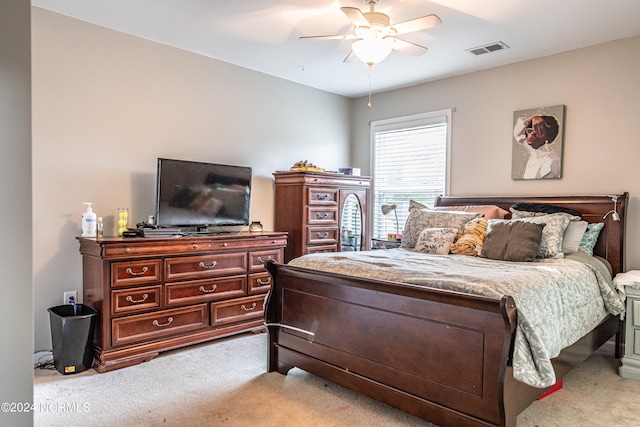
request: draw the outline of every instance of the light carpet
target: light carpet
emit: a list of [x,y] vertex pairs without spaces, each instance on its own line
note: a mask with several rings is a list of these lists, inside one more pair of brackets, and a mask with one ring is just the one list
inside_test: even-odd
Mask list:
[[[36,370],[34,380],[35,426],[91,425],[96,426],[223,426],[227,427],[244,426],[433,426],[424,421],[297,369],[291,370],[287,376],[266,372],[266,334],[245,334],[165,353],[148,362],[103,374],[90,370],[65,377],[54,370]],[[608,343],[563,379],[563,389],[533,404],[518,416],[517,426],[639,426],[636,407],[640,401],[640,382],[623,378],[616,374],[620,361],[614,358],[612,346]]]

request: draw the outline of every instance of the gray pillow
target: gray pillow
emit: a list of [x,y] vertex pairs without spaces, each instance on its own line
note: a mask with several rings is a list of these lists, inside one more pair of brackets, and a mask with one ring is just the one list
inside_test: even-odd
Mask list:
[[[517,218],[509,221],[517,221],[541,224],[545,224],[543,231],[542,238],[537,257],[540,258],[559,258],[564,257],[562,244],[564,233],[570,221],[573,219],[579,220],[579,217],[572,216],[565,213],[555,213],[546,215],[523,218]],[[489,220],[487,232],[489,232],[493,225],[502,220]]]
[[521,221],[505,221],[494,223],[486,235],[480,256],[485,258],[498,260],[522,262],[535,260],[537,255],[542,238],[542,234],[545,224],[534,223]]

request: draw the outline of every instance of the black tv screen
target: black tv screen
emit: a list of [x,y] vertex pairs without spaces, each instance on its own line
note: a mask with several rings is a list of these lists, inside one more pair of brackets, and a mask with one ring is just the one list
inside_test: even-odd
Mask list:
[[249,224],[250,195],[252,172],[250,167],[158,158],[157,175],[156,224],[162,226],[181,227],[202,229],[211,226],[241,226]]

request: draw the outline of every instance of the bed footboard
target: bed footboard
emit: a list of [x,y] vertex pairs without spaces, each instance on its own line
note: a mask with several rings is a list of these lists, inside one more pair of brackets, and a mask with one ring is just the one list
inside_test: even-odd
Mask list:
[[505,297],[500,300],[389,282],[365,280],[353,277],[313,271],[279,264],[269,260],[267,267],[274,280],[265,309],[269,335],[268,370],[285,374],[293,367],[297,367],[439,425],[515,425],[516,413],[505,406],[505,382],[514,382],[510,375],[505,375],[516,322],[516,308],[513,299]]

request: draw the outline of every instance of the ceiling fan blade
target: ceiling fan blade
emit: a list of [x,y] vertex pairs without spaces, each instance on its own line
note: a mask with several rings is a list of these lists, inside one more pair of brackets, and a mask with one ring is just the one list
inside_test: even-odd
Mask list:
[[357,61],[357,58],[353,51],[354,50],[351,50],[348,55],[344,58],[343,62],[346,63],[351,63]]
[[357,27],[369,27],[370,23],[369,22],[364,15],[358,8],[348,7],[341,7],[341,9],[353,23]]
[[330,35],[308,36],[302,36],[298,38],[301,39],[316,39],[329,40],[336,39],[343,40],[354,39],[356,38],[355,34],[346,34],[342,35],[338,34],[336,35]]
[[393,37],[394,41],[393,49],[413,56],[418,56],[422,55],[427,52],[428,48],[403,40]]
[[395,29],[397,35],[404,34],[427,29],[439,26],[442,22],[441,19],[436,15],[433,14],[406,21],[392,25],[391,27]]

